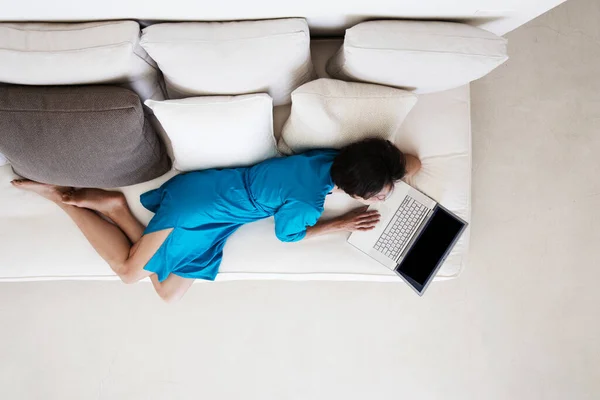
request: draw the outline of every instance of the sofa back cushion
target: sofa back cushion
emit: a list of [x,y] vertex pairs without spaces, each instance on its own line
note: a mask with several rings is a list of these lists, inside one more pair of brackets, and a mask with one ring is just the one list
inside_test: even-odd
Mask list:
[[0,150],[10,162],[17,175],[37,181],[57,185],[83,187],[112,187],[132,185],[154,179],[170,170],[170,162],[163,144],[145,117],[139,97],[131,91],[122,87],[100,86],[60,87],[6,86],[0,88]]
[[346,31],[343,45],[334,57],[328,62],[327,71],[331,76],[339,79],[368,82],[397,87],[421,93],[440,91],[464,85],[487,74],[507,60],[506,39],[489,32],[466,24],[446,22],[424,21],[399,21],[387,20],[360,23]]
[[407,91],[378,85],[342,81],[323,78],[308,83],[295,90],[292,95],[292,104],[291,115],[284,126],[279,144],[279,151],[289,154],[316,148],[339,148],[356,141],[372,137],[394,140],[394,136],[410,111],[417,101],[417,96]]
[[139,44],[140,30],[139,24],[134,21],[110,21],[106,22],[76,23],[0,23],[0,82],[24,85],[82,85],[104,83],[121,84],[132,89],[144,99],[149,98],[160,99],[164,98],[158,77],[158,71],[155,64]]
[[266,92],[273,98],[274,105],[290,103],[290,92],[313,77],[313,69],[310,54],[310,38],[307,24],[304,19],[293,18],[276,20],[229,22],[217,22],[163,23],[150,26],[143,30],[141,44],[157,63],[164,74],[168,95],[172,99],[201,95],[231,95]]
[[150,107],[160,122],[170,140],[173,150],[175,168],[182,171],[248,166],[278,155],[276,144],[273,133],[273,112],[272,99],[266,94],[254,94],[235,96],[211,96],[162,101],[146,100],[146,105]]

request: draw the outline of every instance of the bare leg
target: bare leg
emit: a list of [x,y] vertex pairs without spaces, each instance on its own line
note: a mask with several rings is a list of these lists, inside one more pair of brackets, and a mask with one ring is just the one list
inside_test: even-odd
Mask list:
[[195,279],[183,278],[174,274],[170,274],[163,282],[159,282],[156,274],[152,274],[150,277],[152,283],[158,295],[166,302],[173,302],[179,300],[187,291],[191,286]]
[[94,247],[101,257],[107,261],[111,266],[121,263],[128,258],[131,245],[128,239],[121,229],[102,218],[92,211],[85,209],[62,203],[62,195],[71,189],[57,186],[42,184],[27,180],[16,180],[11,183],[16,187],[25,190],[32,191],[53,202],[66,212],[82,231],[88,240]]
[[[138,248],[149,238],[155,233],[143,236],[144,226],[133,216],[124,196],[122,193],[90,188],[74,191],[70,191],[62,195],[63,203],[74,205],[91,209],[106,216],[116,223],[127,235],[134,244],[131,248],[130,253],[130,257],[135,254],[139,255]],[[191,286],[194,279],[183,278],[174,274],[170,274],[163,282],[159,282],[156,274],[151,274],[150,278],[156,292],[163,300],[170,303],[179,300],[187,291]],[[151,257],[156,250],[149,255]],[[161,240],[162,236],[157,240]],[[148,247],[152,248],[152,244]],[[162,232],[155,232],[158,234]]]
[[[62,203],[63,195],[68,192],[70,188],[48,185],[26,180],[16,180],[11,183],[18,188],[34,192],[52,201],[65,211],[76,224],[97,252],[110,266],[117,275],[126,283],[132,283],[150,275],[151,273],[142,269],[166,239],[172,230],[171,228],[140,237],[133,250],[129,240],[123,230],[107,221],[94,212],[88,209]],[[124,211],[112,215],[117,219],[131,222],[131,218],[136,221],[137,227],[133,223],[127,228],[133,236],[140,235],[144,228],[132,215],[124,217]]]
[[120,192],[89,188],[83,188],[85,189],[71,190],[62,195],[62,203],[90,209],[100,213],[111,219],[127,236],[132,243],[138,242],[142,236],[145,227],[138,221],[132,213],[123,194]]

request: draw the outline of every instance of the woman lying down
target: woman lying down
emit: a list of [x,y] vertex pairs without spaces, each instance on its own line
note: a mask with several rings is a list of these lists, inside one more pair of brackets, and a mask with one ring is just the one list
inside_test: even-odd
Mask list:
[[[182,297],[196,279],[214,280],[221,262],[223,248],[227,238],[243,224],[274,216],[276,236],[282,241],[291,242],[331,232],[369,230],[374,228],[380,217],[376,211],[367,212],[365,207],[331,220],[319,220],[322,213],[325,197],[333,191],[342,191],[366,204],[383,201],[393,191],[395,182],[416,172],[420,167],[419,159],[405,155],[390,142],[378,139],[369,139],[345,147],[340,150],[317,150],[298,155],[268,160],[248,168],[196,171],[175,176],[157,189],[142,194],[140,199],[143,206],[155,214],[146,228],[133,216],[122,193],[97,189],[77,189],[43,184],[23,179],[13,180],[12,184],[17,188],[34,192],[57,204],[69,215],[98,253],[125,283],[133,283],[149,276],[157,293],[166,301],[173,301]],[[115,223],[111,223],[96,213],[102,214]]]

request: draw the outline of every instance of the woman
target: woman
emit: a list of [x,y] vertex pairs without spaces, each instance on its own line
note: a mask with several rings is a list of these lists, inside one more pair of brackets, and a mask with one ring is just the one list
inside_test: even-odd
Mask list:
[[158,295],[167,302],[179,299],[188,289],[195,279],[214,279],[218,271],[224,245],[228,237],[243,224],[273,216],[275,221],[275,233],[280,240],[290,242],[334,231],[372,230],[379,220],[379,213],[362,208],[330,220],[319,220],[326,196],[334,190],[342,191],[366,204],[385,200],[392,191],[396,181],[413,174],[420,168],[420,161],[413,156],[405,155],[390,142],[378,139],[369,139],[345,147],[340,150],[317,150],[294,156],[267,160],[252,167],[192,172],[175,176],[157,189],[142,194],[140,203],[155,214],[146,228],[133,216],[122,193],[93,189],[75,189],[43,184],[23,179],[11,181],[15,187],[34,192],[54,202],[70,216],[99,254],[125,283],[133,283],[149,276]]

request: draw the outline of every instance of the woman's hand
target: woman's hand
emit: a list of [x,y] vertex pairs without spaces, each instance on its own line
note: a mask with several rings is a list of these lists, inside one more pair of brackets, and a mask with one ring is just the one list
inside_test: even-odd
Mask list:
[[319,220],[316,225],[307,227],[306,238],[312,237],[328,233],[343,231],[347,231],[351,232],[358,231],[367,231],[373,229],[380,220],[380,215],[378,211],[367,211],[368,206],[366,206],[351,211],[339,217],[328,220]]
[[352,232],[357,231],[366,231],[374,229],[381,217],[378,211],[375,210],[367,211],[368,205],[351,211],[335,219],[336,228],[339,230]]

